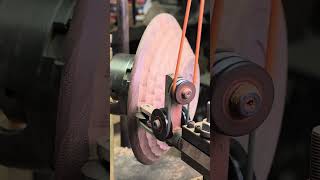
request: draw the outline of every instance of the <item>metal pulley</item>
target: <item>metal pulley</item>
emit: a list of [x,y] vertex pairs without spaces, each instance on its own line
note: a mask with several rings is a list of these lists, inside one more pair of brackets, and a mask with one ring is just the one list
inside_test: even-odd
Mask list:
[[156,109],[152,112],[151,117],[151,125],[153,132],[153,133],[158,140],[163,141],[167,140],[170,136],[171,135],[172,137],[172,125],[171,121],[167,118],[166,111],[167,110]]
[[177,87],[175,91],[171,93],[172,97],[176,102],[177,103],[183,105],[189,104],[194,98],[196,93],[196,89],[194,85],[194,84],[187,80],[182,78],[178,78],[177,83]]
[[211,118],[214,124],[215,129],[221,133],[230,136],[240,136],[245,135],[251,132],[261,125],[265,121],[269,114],[273,104],[274,92],[273,82],[269,74],[260,66],[241,57],[236,54],[228,52],[218,52],[216,62],[213,66],[211,72],[213,73],[211,77]]

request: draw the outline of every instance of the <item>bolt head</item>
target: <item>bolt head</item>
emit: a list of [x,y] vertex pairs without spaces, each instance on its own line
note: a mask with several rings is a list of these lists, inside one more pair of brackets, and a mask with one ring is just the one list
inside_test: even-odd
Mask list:
[[231,104],[231,109],[236,113],[242,117],[249,117],[254,115],[259,109],[261,105],[261,98],[258,90],[254,85],[250,84],[244,84],[240,86],[239,86],[232,95],[230,99]]
[[161,123],[159,119],[157,119],[152,122],[152,126],[156,129],[160,129],[161,125]]
[[240,110],[241,115],[248,116],[246,117],[254,115],[257,111],[261,100],[260,100],[259,96],[255,93],[251,93],[241,97],[240,100],[240,104],[239,102],[240,107],[239,112]]
[[192,95],[192,90],[188,88],[187,88],[183,90],[182,93],[182,98],[185,99],[189,99]]

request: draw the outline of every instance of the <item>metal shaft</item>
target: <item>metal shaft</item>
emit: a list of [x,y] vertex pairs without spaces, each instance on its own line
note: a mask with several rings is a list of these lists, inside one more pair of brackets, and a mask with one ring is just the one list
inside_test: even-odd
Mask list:
[[129,53],[129,20],[128,1],[126,0],[119,0],[118,3],[118,11],[119,15],[118,18],[119,24],[118,22],[119,29],[118,31],[119,35],[118,37],[121,43],[121,52],[125,53]]
[[210,116],[210,110],[211,106],[210,105],[210,101],[208,101],[207,104],[207,122],[211,123],[210,122],[210,118],[211,114]]
[[190,104],[188,104],[187,107],[187,112],[186,117],[188,123],[190,116],[189,112],[190,108]]

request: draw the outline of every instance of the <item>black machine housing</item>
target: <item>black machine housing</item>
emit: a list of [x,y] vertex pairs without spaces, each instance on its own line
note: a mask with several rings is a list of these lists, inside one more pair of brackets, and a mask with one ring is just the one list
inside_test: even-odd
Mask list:
[[17,167],[32,168],[47,168],[52,167],[54,147],[55,127],[61,70],[65,62],[62,56],[65,37],[69,29],[69,24],[71,20],[76,0],[2,0],[0,3],[0,108],[10,121],[17,121],[27,125],[25,129],[12,133],[0,133],[0,164]]

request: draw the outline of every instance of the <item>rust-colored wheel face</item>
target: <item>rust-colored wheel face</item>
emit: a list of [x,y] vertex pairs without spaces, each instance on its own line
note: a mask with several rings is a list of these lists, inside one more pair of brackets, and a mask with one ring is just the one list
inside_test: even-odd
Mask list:
[[[151,164],[159,159],[169,148],[167,144],[158,140],[153,136],[140,127],[135,116],[139,106],[143,104],[149,104],[157,108],[163,108],[165,101],[165,83],[166,76],[174,73],[177,60],[180,40],[182,32],[180,27],[174,17],[168,14],[160,14],[151,21],[144,33],[137,50],[131,76],[131,80],[128,97],[128,125],[129,137],[132,149],[138,161],[145,164]],[[194,58],[194,54],[187,40],[183,48],[182,61],[179,76],[191,82],[193,77]],[[174,105],[171,111],[172,128],[175,132],[181,128],[181,105]],[[193,118],[196,110],[199,93],[200,79],[196,79],[196,93],[194,99],[190,104],[190,117]],[[200,78],[200,72],[196,75]]]

